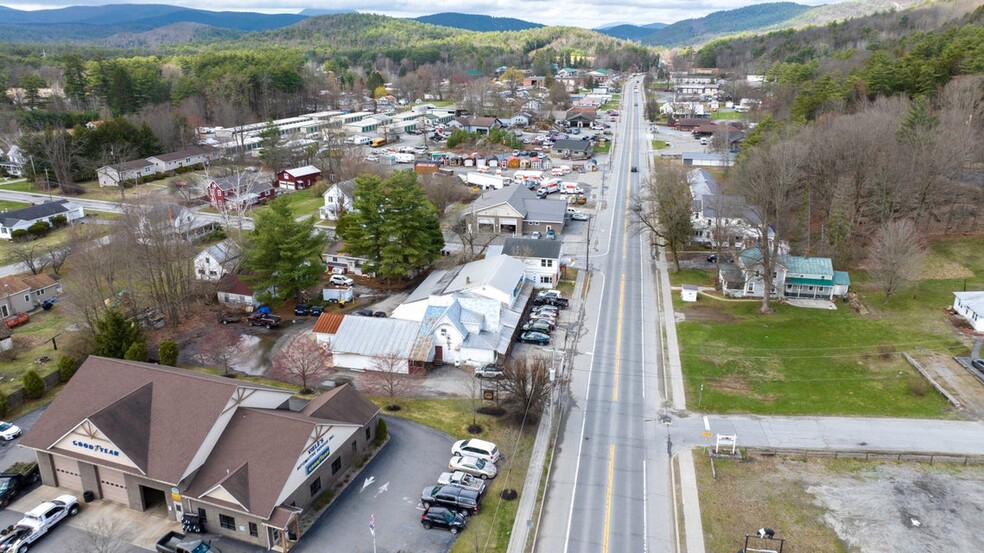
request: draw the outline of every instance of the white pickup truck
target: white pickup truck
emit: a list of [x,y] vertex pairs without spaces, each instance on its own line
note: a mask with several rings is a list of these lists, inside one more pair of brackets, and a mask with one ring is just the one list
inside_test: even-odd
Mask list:
[[76,515],[79,511],[78,501],[76,497],[71,495],[62,495],[50,501],[42,503],[26,513],[22,519],[7,532],[0,535],[0,550],[4,553],[26,553],[30,546],[67,517]]
[[480,497],[483,496],[488,486],[480,479],[460,471],[445,472],[440,475],[437,483],[440,485],[453,485],[473,490],[477,492]]

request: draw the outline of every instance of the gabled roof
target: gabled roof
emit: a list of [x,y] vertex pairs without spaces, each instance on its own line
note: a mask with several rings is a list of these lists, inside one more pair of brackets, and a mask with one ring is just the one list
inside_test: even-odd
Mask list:
[[225,177],[218,178],[212,181],[217,187],[225,192],[232,192],[237,193],[244,190],[247,193],[259,194],[273,187],[268,181],[249,177],[246,177],[242,180],[234,175]]
[[555,150],[562,150],[583,151],[587,152],[592,151],[593,147],[590,141],[586,140],[557,140],[550,149]]
[[780,261],[786,269],[788,273],[808,275],[824,275],[832,279],[833,275],[832,262],[830,258],[822,257],[806,257],[786,255],[780,257]]
[[58,200],[54,201],[48,201],[35,205],[20,209],[7,211],[0,214],[0,225],[8,228],[13,226],[22,221],[32,221],[65,213],[78,207],[67,200]]
[[371,357],[376,356],[385,356],[393,354],[409,360],[420,326],[418,322],[391,318],[382,318],[358,316],[344,316],[331,343],[334,353],[354,354]]
[[543,199],[534,198],[525,200],[524,204],[526,208],[525,220],[532,221],[561,224],[565,218],[567,206],[566,202],[561,200]]
[[323,312],[317,320],[312,330],[313,333],[332,334],[336,334],[345,314],[335,313]]
[[345,181],[339,182],[334,184],[334,186],[324,193],[327,194],[333,189],[336,189],[343,194],[346,198],[354,198],[354,189],[356,184],[354,179],[350,179]]
[[5,297],[31,289],[30,285],[19,277],[14,275],[9,275],[4,277],[0,277],[0,298]]
[[[22,439],[22,446],[48,451],[82,421],[89,419],[105,433],[123,453],[138,465],[143,464],[146,477],[175,484],[181,480],[221,414],[238,396],[257,389],[284,396],[285,402],[290,392],[189,371],[145,363],[89,356],[55,400]],[[73,456],[74,452],[57,449],[58,453]]]
[[468,117],[462,117],[456,118],[456,121],[463,126],[478,127],[492,127],[498,119],[494,117],[472,116]]
[[152,156],[146,159],[155,159],[164,162],[168,162],[182,160],[186,158],[204,155],[209,155],[215,152],[215,148],[206,145],[204,146],[195,146],[185,149],[173,152]]
[[321,174],[321,170],[311,164],[306,166],[285,170],[284,172],[290,175],[295,178],[318,174]]
[[558,259],[560,256],[562,243],[558,240],[551,240],[520,238],[507,238],[502,248],[502,254],[518,258],[524,257]]
[[217,284],[217,292],[224,293],[228,293],[245,296],[251,296],[255,293],[252,285],[242,280],[239,274],[235,273],[228,273],[220,278]]
[[691,191],[693,199],[700,199],[705,195],[715,196],[720,194],[719,188],[713,176],[705,170],[701,169],[694,169],[687,173],[687,178]]
[[518,279],[522,279],[525,272],[525,263],[508,256],[503,255],[498,257],[487,258],[471,262],[461,266],[454,278],[444,290],[444,294],[487,288],[492,288],[508,295],[512,293],[516,287]]
[[524,186],[509,186],[498,189],[494,189],[486,191],[472,203],[471,211],[475,212],[484,210],[498,205],[507,204],[522,216],[526,216],[526,200],[531,200],[536,199],[535,192],[529,190]]
[[235,242],[227,239],[206,248],[204,252],[221,265],[223,265],[239,258],[241,254],[241,250]]
[[303,408],[301,412],[305,415],[322,419],[347,423],[363,426],[379,413],[380,408],[367,399],[350,384],[346,383],[326,392],[314,399]]

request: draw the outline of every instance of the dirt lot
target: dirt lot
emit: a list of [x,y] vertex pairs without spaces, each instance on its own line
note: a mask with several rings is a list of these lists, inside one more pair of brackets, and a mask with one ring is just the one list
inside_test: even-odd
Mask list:
[[[697,453],[698,482],[707,551],[738,551],[744,546],[745,534],[753,534],[761,527],[774,528],[777,538],[784,538],[783,553],[808,552],[914,553],[981,550],[980,522],[984,513],[980,500],[984,495],[984,467],[970,467],[908,463],[882,463],[848,460],[791,460],[760,458],[742,462],[716,459],[717,480],[712,480],[709,458]],[[778,544],[752,538],[749,548],[778,550]]]
[[937,353],[912,353],[912,357],[943,387],[961,403],[962,409],[956,412],[960,417],[972,420],[984,420],[984,385],[965,367],[961,365],[952,357]]

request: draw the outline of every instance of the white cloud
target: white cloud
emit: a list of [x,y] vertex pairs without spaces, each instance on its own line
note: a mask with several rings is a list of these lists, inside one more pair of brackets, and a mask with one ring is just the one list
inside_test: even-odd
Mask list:
[[[511,17],[548,25],[561,25],[594,28],[613,22],[626,21],[641,25],[657,22],[670,23],[684,19],[701,17],[711,12],[732,9],[763,2],[755,0],[663,0],[657,3],[650,0],[540,0],[446,0],[439,5],[430,0],[339,0],[326,7],[337,9],[351,9],[366,13],[376,13],[397,17],[414,17],[442,12],[482,14],[499,17]],[[319,7],[317,2],[306,2],[302,0],[214,0],[208,4],[208,9],[214,11],[253,11],[265,13],[296,13],[307,7]],[[193,0],[151,0],[147,2],[136,0],[123,0],[116,2],[101,0],[84,0],[68,3],[64,0],[34,1],[23,3],[15,2],[3,4],[11,8],[32,10],[64,7],[68,5],[101,5],[117,3],[164,3],[202,9],[200,2]],[[815,5],[829,3],[833,0],[797,0],[800,4]]]

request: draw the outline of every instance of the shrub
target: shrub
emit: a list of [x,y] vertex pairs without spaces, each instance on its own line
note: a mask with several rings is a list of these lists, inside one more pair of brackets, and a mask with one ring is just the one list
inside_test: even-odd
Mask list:
[[44,236],[50,232],[51,226],[48,222],[44,221],[38,221],[28,227],[28,233],[35,236],[40,237]]
[[68,223],[67,217],[63,215],[58,215],[51,218],[51,223],[54,228],[61,228],[67,225]]
[[75,357],[67,355],[63,355],[59,360],[57,365],[60,381],[64,383],[68,382],[78,369],[79,363]]
[[159,360],[160,364],[170,366],[176,366],[179,353],[179,349],[177,343],[172,340],[166,340],[160,344],[158,352]]
[[8,407],[7,399],[7,395],[4,393],[0,393],[0,416],[6,416]]
[[313,196],[323,196],[328,189],[330,184],[324,181],[319,181],[316,185],[311,188]]
[[377,423],[376,430],[376,434],[373,442],[377,445],[380,445],[387,440],[388,432],[387,427],[384,419],[380,418]]
[[25,397],[30,400],[42,398],[45,390],[45,386],[43,381],[36,371],[30,370],[24,374],[22,381]]
[[913,375],[908,379],[907,384],[908,390],[917,397],[924,397],[929,393],[931,386],[927,380],[921,376],[917,375]]
[[12,239],[19,242],[26,241],[30,236],[28,231],[23,229],[19,229],[13,231],[11,235]]
[[145,362],[148,358],[148,352],[145,343],[141,340],[132,343],[126,351],[124,355],[123,359],[128,360]]

